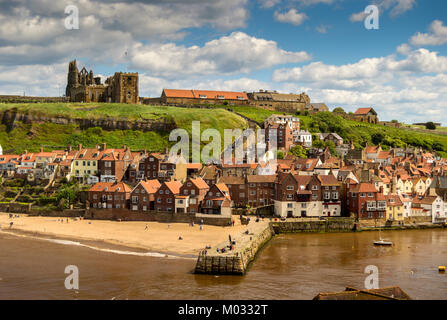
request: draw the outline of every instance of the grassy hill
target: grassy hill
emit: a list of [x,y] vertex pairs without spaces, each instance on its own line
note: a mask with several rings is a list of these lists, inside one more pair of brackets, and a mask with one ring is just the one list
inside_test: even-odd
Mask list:
[[[29,104],[0,104],[0,112],[13,109],[23,113],[55,117],[79,118],[80,119],[102,118],[133,121],[143,119],[162,120],[167,119],[174,122],[176,126],[191,132],[191,121],[201,121],[201,131],[210,128],[215,128],[223,134],[223,129],[244,128],[248,127],[247,121],[236,115],[224,109],[213,109],[183,108],[156,106],[117,104],[111,104],[37,103]],[[0,124],[0,143],[5,151],[17,152],[30,151],[38,151],[41,145],[47,150],[64,147],[69,144],[74,146],[80,143],[84,146],[89,147],[105,142],[111,147],[121,147],[124,143],[134,150],[140,150],[145,149],[153,151],[161,151],[166,147],[172,145],[168,140],[169,132],[153,131],[144,132],[137,130],[117,130],[107,131],[97,127],[90,128],[83,130],[77,125],[70,124],[66,125],[51,123],[37,123],[27,124],[19,122],[10,132],[5,124]]]
[[[217,128],[223,134],[223,129],[244,128],[248,127],[247,121],[232,112],[225,110],[228,108],[242,115],[261,123],[269,116],[278,112],[246,106],[212,106],[208,109],[204,108],[187,108],[139,105],[115,104],[43,103],[32,103],[30,104],[0,104],[0,113],[6,110],[15,109],[20,112],[37,115],[56,116],[85,119],[102,118],[133,121],[145,119],[158,120],[162,121],[166,119],[174,122],[176,127],[185,129],[191,133],[191,123],[196,120],[201,122],[201,131],[210,128]],[[52,123],[35,123],[29,124],[19,123],[16,127],[9,131],[6,125],[0,123],[0,143],[5,151],[23,152],[24,150],[37,151],[42,145],[46,150],[65,147],[68,143],[74,146],[80,143],[87,147],[92,147],[105,141],[110,147],[120,147],[125,144],[136,150],[145,149],[155,151],[161,151],[174,143],[168,141],[169,133],[160,131],[118,130],[107,131],[97,127],[88,128],[83,130],[76,125],[63,125]],[[301,127],[313,133],[322,132],[336,132],[347,142],[352,140],[357,147],[363,147],[366,143],[371,144],[381,143],[385,149],[392,147],[402,147],[406,145],[419,146],[427,150],[433,150],[447,158],[447,136],[439,134],[435,131],[428,133],[417,132],[409,130],[351,121],[330,112],[322,112],[317,114],[308,116],[300,115]]]

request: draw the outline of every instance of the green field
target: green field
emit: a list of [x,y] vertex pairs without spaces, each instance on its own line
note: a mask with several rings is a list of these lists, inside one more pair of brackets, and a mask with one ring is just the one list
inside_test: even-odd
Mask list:
[[[216,128],[223,135],[224,129],[245,128],[249,127],[247,121],[231,112],[221,109],[180,108],[174,107],[118,104],[86,104],[58,103],[52,104],[40,103],[32,104],[0,104],[0,112],[13,108],[20,112],[31,114],[50,116],[61,116],[69,118],[106,118],[120,120],[126,119],[130,121],[141,119],[167,120],[175,122],[176,127],[191,131],[191,121],[200,121],[202,131],[209,128]],[[19,153],[27,150],[31,152],[38,151],[41,146],[46,150],[65,147],[69,144],[74,146],[80,143],[89,148],[106,141],[109,147],[120,147],[127,144],[132,150],[142,150],[161,151],[174,143],[168,141],[169,132],[158,132],[154,131],[146,132],[134,130],[119,130],[107,131],[97,127],[82,130],[76,125],[62,125],[51,123],[36,123],[30,124],[18,123],[17,127],[8,132],[6,125],[0,125],[0,143],[5,151],[15,152]]]

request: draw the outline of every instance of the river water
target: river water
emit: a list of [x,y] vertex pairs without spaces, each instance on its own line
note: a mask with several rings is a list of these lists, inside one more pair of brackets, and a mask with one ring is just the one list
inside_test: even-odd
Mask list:
[[[447,265],[447,231],[442,230],[382,231],[382,237],[394,241],[395,247],[374,247],[371,243],[379,237],[377,232],[330,234],[301,234],[277,236],[261,250],[246,276],[213,276],[192,274],[196,260],[188,258],[170,258],[149,256],[142,252],[125,252],[130,249],[116,248],[114,252],[98,249],[93,245],[86,247],[74,242],[53,242],[0,233],[0,299],[311,299],[320,292],[342,291],[347,286],[363,288],[366,276],[364,272],[367,266],[374,265],[379,268],[379,287],[398,285],[414,299],[447,299],[447,274],[441,274],[437,272],[438,265]],[[76,265],[79,270],[79,290],[67,290],[63,284],[68,275],[64,273],[66,265]]]

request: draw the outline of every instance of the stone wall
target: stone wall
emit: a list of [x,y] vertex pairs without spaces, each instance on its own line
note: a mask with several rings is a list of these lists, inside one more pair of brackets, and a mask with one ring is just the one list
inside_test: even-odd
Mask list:
[[6,95],[0,95],[0,103],[53,103],[68,102],[69,100],[68,98],[64,97],[36,97],[28,96]]
[[84,218],[88,219],[105,220],[139,221],[154,221],[164,223],[189,223],[193,222],[199,224],[203,220],[204,225],[227,226],[232,222],[231,217],[225,217],[184,213],[181,214],[166,212],[147,211],[146,213],[130,211],[126,209],[90,209],[86,211]]
[[276,234],[287,233],[297,233],[310,232],[314,233],[325,232],[331,233],[332,232],[351,232],[355,230],[355,220],[350,218],[332,218],[334,219],[322,220],[311,220],[301,221],[297,220],[293,221],[287,221],[273,222],[272,226]]
[[210,253],[200,253],[195,268],[195,273],[202,274],[226,274],[241,275],[245,274],[249,265],[255,258],[258,252],[272,237],[274,233],[270,223],[260,223],[254,226],[254,230],[249,234],[240,235],[234,239],[236,242],[236,247],[234,251],[230,251],[226,253],[217,253],[215,249],[224,247],[229,243],[224,243],[210,249]]

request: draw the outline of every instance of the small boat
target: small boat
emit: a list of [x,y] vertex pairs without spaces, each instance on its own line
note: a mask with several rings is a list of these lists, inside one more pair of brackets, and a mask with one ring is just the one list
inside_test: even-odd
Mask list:
[[374,241],[374,245],[381,246],[392,246],[393,244],[393,242],[382,239],[381,234],[381,229],[379,229],[379,239],[381,240],[378,240]]
[[393,242],[384,240],[382,239],[381,239],[377,241],[374,241],[374,245],[381,246],[392,246],[393,244]]

